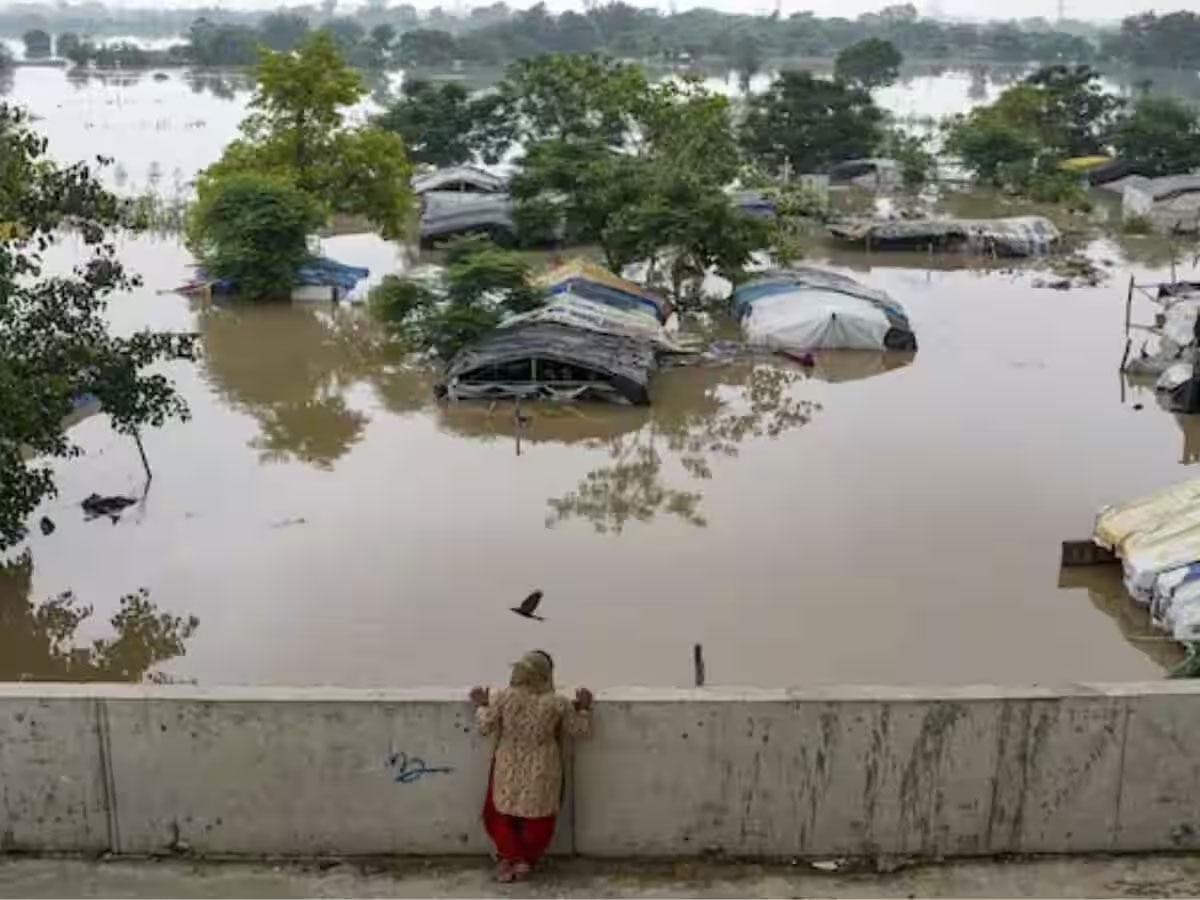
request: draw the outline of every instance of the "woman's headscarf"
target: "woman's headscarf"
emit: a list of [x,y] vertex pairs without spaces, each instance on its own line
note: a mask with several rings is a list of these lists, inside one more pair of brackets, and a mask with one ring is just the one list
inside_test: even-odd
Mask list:
[[538,693],[554,691],[553,676],[553,661],[549,654],[540,650],[535,650],[525,654],[513,664],[510,686],[523,688]]

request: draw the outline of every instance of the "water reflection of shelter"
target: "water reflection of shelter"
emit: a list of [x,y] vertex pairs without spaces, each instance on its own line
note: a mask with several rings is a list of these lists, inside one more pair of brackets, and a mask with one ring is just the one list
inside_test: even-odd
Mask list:
[[1123,584],[1120,566],[1066,567],[1060,570],[1059,589],[1085,589],[1092,604],[1099,610],[1113,619],[1124,638],[1166,671],[1181,663],[1185,654],[1180,645],[1152,627],[1148,611],[1131,600]]
[[810,377],[830,383],[836,383],[863,380],[887,373],[910,365],[916,358],[916,353],[897,351],[847,351],[825,351],[812,354],[813,364],[805,373]]

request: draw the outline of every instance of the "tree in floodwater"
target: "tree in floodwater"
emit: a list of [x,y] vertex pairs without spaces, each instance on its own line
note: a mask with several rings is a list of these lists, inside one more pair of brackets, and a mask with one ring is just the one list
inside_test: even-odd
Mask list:
[[247,299],[288,299],[296,272],[309,258],[307,238],[325,219],[325,211],[316,200],[288,181],[276,176],[247,172],[235,173],[219,179],[204,179],[199,182],[196,203],[187,214],[186,233],[188,248],[203,264],[209,277],[231,281],[240,297]]
[[394,239],[404,236],[411,208],[410,168],[401,139],[375,126],[349,127],[345,120],[346,110],[364,97],[365,89],[357,74],[347,66],[328,31],[317,31],[305,38],[294,53],[263,51],[256,73],[257,87],[250,105],[251,113],[241,124],[242,137],[228,144],[220,160],[199,174],[199,186],[236,174],[255,173],[290,181],[330,212],[363,217],[380,229],[385,238]]
[[804,71],[784,71],[777,76],[767,92],[752,99],[742,128],[743,143],[751,157],[770,170],[778,171],[787,168],[794,173],[825,171],[831,164],[872,155],[883,137],[883,114],[866,90],[837,81],[824,80]]
[[[143,330],[119,338],[110,333],[106,316],[107,298],[141,283],[124,269],[116,254],[115,233],[130,224],[124,203],[104,189],[84,163],[63,168],[48,159],[46,141],[29,130],[25,114],[0,103],[0,479],[0,552],[24,538],[27,520],[41,502],[57,493],[49,458],[70,458],[79,452],[69,439],[63,424],[83,395],[97,398],[117,431],[131,436],[148,426],[160,426],[170,417],[187,417],[186,406],[164,374],[147,371],[162,361],[195,358],[195,341],[191,335]],[[78,241],[75,266],[70,272],[51,276],[44,271],[43,256],[52,244],[61,239]]]
[[1120,157],[1134,164],[1146,175],[1168,175],[1185,173],[1200,168],[1200,116],[1193,108],[1174,98],[1146,96],[1136,102],[1131,113],[1117,122],[1112,134],[1112,143]]
[[116,636],[97,639],[88,644],[80,644],[75,636],[79,628],[92,614],[92,607],[80,604],[70,591],[35,606],[30,600],[33,567],[31,554],[26,552],[0,566],[0,681],[121,682],[165,682],[167,677],[154,670],[164,662],[185,655],[187,642],[194,634],[200,622],[194,615],[186,618],[160,612],[144,590],[122,598],[119,610],[110,621]]
[[42,29],[32,29],[25,32],[22,38],[25,51],[25,58],[31,60],[48,59],[52,54],[52,36]]
[[894,83],[899,76],[899,71],[903,61],[903,56],[890,41],[878,38],[871,38],[849,46],[838,53],[835,62],[835,76],[838,80],[867,90],[871,90]]
[[437,84],[421,78],[406,78],[401,88],[401,95],[389,103],[387,109],[374,120],[378,126],[401,136],[413,163],[444,167],[469,162],[473,155],[470,139],[472,124],[469,94],[463,86],[455,82]]
[[498,247],[484,239],[469,237],[452,242],[447,249],[446,267],[440,289],[400,276],[387,276],[370,294],[371,309],[395,337],[412,350],[433,353],[443,360],[448,360],[461,349],[492,331],[506,314],[528,312],[544,303],[544,294],[533,285],[528,258],[523,254]]

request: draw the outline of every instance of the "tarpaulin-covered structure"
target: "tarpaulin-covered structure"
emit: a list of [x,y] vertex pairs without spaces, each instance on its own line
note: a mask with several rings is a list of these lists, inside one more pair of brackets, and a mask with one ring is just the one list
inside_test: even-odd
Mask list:
[[735,315],[740,319],[744,336],[751,345],[792,356],[814,350],[917,350],[917,341],[903,307],[887,295],[864,286],[849,277],[824,270],[809,268],[795,268],[767,273],[737,288],[731,298]]
[[[291,298],[298,301],[315,300],[341,301],[348,298],[354,291],[359,283],[370,276],[370,269],[343,264],[326,257],[313,257],[296,271],[291,290]],[[237,293],[237,284],[230,279],[210,278],[203,267],[197,267],[195,279],[177,288],[177,292],[189,296],[233,295]]]
[[1060,230],[1048,219],[1037,216],[1018,217],[980,220],[949,218],[943,219],[849,220],[830,224],[829,231],[837,239],[881,250],[958,250],[962,249],[1005,257],[1023,257],[1044,254],[1053,249],[1061,239]]
[[595,399],[637,405],[649,403],[649,381],[658,364],[657,354],[687,352],[663,327],[671,306],[654,292],[617,276],[588,260],[577,259],[541,275],[534,283],[549,296],[544,307],[509,318],[485,338],[462,350],[451,360],[437,394],[450,399],[499,398]]
[[506,398],[571,400],[596,399],[635,405],[649,404],[650,377],[657,367],[654,351],[648,342],[546,322],[532,322],[516,327],[499,329],[454,356],[436,393],[448,399],[497,399]]
[[665,323],[671,314],[672,308],[669,301],[652,291],[616,275],[599,265],[583,258],[578,258],[545,273],[536,279],[536,284],[552,296],[569,293],[624,310],[651,312],[660,323]]
[[1200,478],[1180,484],[1121,505],[1104,508],[1098,515],[1093,534],[1093,542],[1115,552],[1122,560],[1125,585],[1136,602],[1150,609],[1153,622],[1181,641],[1200,640],[1200,538]]

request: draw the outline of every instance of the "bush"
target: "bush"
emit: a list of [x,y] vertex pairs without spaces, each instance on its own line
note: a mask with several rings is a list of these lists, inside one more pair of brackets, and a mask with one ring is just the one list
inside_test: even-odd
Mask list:
[[443,360],[448,360],[464,347],[480,339],[497,326],[506,314],[524,312],[541,305],[545,298],[531,283],[529,264],[521,254],[499,248],[486,239],[466,238],[450,243],[440,291],[423,282],[389,275],[370,294],[372,312],[414,351],[434,353]]
[[215,179],[201,179],[198,188],[198,201],[189,213],[186,229],[187,246],[203,264],[210,277],[231,280],[240,295],[250,299],[269,299],[286,297],[293,286],[296,272],[308,257],[307,238],[325,219],[325,212],[313,198],[287,181],[273,176],[242,172]]

